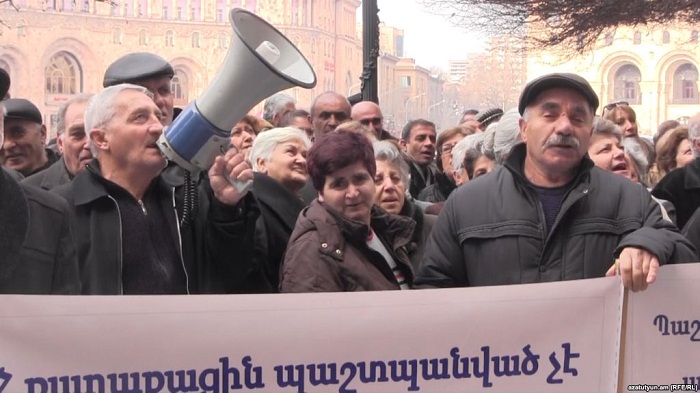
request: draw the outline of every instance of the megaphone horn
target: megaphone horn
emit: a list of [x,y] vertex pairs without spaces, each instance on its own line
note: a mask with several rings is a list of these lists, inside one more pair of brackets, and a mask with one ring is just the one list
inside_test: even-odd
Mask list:
[[209,169],[217,156],[228,151],[230,143],[230,131],[257,103],[275,93],[296,86],[312,89],[316,84],[316,77],[311,65],[293,43],[274,27],[258,16],[244,9],[234,8],[229,14],[234,34],[222,69],[203,94],[186,108],[166,130],[159,140],[158,145],[165,156],[190,172]]

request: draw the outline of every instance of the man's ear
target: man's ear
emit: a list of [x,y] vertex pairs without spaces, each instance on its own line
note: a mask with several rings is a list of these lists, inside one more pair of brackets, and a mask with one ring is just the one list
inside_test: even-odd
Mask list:
[[399,140],[399,144],[402,150],[405,152],[407,151],[407,144],[405,140],[401,139]]
[[520,118],[519,121],[520,135],[521,139],[523,142],[527,142],[527,135],[526,133],[527,123],[524,119]]
[[46,126],[42,124],[40,128],[41,141],[45,144],[47,144],[47,130]]
[[322,203],[324,202],[324,199],[322,191],[318,191],[318,201]]
[[64,132],[57,136],[56,142],[57,144],[58,149],[61,154],[63,154],[63,147],[64,143],[65,131]]
[[106,135],[106,130],[97,128],[93,128],[89,133],[89,138],[96,147],[100,150],[109,150],[109,139]]

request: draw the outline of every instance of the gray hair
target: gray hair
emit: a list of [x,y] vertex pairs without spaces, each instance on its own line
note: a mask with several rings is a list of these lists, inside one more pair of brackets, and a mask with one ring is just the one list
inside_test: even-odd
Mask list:
[[616,137],[618,140],[622,140],[623,135],[618,125],[611,121],[598,116],[595,116],[593,123],[593,131],[592,135],[607,135]]
[[270,97],[265,101],[263,111],[263,118],[269,122],[272,123],[274,116],[283,110],[288,103],[296,104],[297,102],[293,97],[287,94],[283,93],[279,93]]
[[399,170],[402,180],[407,187],[410,183],[409,178],[410,170],[408,164],[394,143],[387,141],[380,141],[373,143],[375,161],[384,161],[394,166]]
[[[125,83],[111,86],[106,88],[99,93],[95,94],[88,102],[85,112],[85,129],[88,134],[93,129],[106,126],[113,119],[116,114],[117,109],[115,104],[116,98],[122,91],[129,90],[134,90],[145,94],[153,99],[153,95],[143,86]],[[99,152],[92,139],[88,139],[88,147],[95,158]]]
[[[503,164],[506,160],[510,152],[514,146],[521,142],[519,121],[521,118],[517,108],[512,108],[504,113],[500,120],[496,123],[489,126],[485,133],[482,149],[486,155],[495,157],[496,164]],[[526,121],[529,117],[529,108],[526,108],[522,118]]]
[[459,141],[452,149],[452,165],[456,173],[462,169],[463,169],[463,162],[467,151],[471,149],[475,149],[479,147],[483,142],[485,137],[484,133],[479,132],[468,136]]
[[648,183],[648,176],[649,164],[646,151],[641,145],[639,140],[635,137],[622,138],[622,144],[625,151],[635,163],[639,172],[639,179],[642,184],[647,185]]
[[71,105],[76,104],[80,104],[88,102],[95,95],[91,93],[81,93],[74,96],[66,102],[60,105],[57,112],[57,135],[61,135],[65,130],[65,116],[68,109]]
[[688,124],[688,134],[691,144],[694,156],[695,157],[700,157],[700,151],[698,151],[696,147],[696,143],[700,138],[700,118],[695,119],[691,119]]
[[260,159],[266,162],[270,160],[273,151],[277,145],[295,140],[300,141],[308,150],[312,145],[305,132],[295,127],[282,127],[268,130],[257,135],[253,143],[250,153],[249,160],[252,166],[252,170],[256,172],[262,172],[257,162]]

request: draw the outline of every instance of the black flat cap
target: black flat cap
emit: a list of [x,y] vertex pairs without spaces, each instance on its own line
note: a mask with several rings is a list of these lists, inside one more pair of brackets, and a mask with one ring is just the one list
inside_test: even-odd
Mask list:
[[107,87],[123,83],[133,83],[143,79],[164,76],[173,77],[174,71],[171,65],[164,59],[156,54],[145,52],[138,52],[125,55],[113,62],[107,69],[104,76],[103,86]]
[[2,103],[6,110],[5,120],[12,119],[28,120],[39,124],[43,124],[43,118],[41,113],[37,107],[33,103],[26,99],[8,99]]
[[0,101],[4,98],[9,90],[10,84],[10,77],[7,71],[1,68],[0,69]]
[[578,75],[570,73],[552,73],[537,78],[531,81],[526,85],[521,94],[518,108],[519,112],[522,116],[527,106],[533,102],[539,94],[548,89],[555,88],[569,88],[578,92],[586,99],[593,109],[594,114],[599,105],[599,100],[597,95],[590,85],[587,80]]

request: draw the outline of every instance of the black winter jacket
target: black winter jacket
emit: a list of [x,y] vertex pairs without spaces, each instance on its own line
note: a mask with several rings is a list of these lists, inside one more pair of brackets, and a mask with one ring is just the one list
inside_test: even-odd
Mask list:
[[65,167],[64,159],[60,157],[60,159],[47,168],[28,177],[23,180],[23,183],[44,189],[45,190],[50,190],[61,185],[68,183],[72,180],[72,176]]
[[700,159],[696,158],[692,163],[669,173],[653,188],[652,193],[655,197],[672,203],[676,211],[676,224],[679,229],[683,229],[690,218],[700,205]]
[[673,224],[663,219],[658,205],[644,187],[625,178],[597,168],[587,156],[583,158],[572,187],[565,196],[561,209],[548,236],[541,203],[526,179],[522,169],[525,156],[525,144],[515,146],[505,166],[460,187],[446,203],[429,240],[424,260],[416,280],[416,286],[445,287],[499,285],[544,282],[603,277],[623,248],[631,246],[646,249],[657,256],[660,263],[691,262],[697,259],[695,249],[678,231]]

